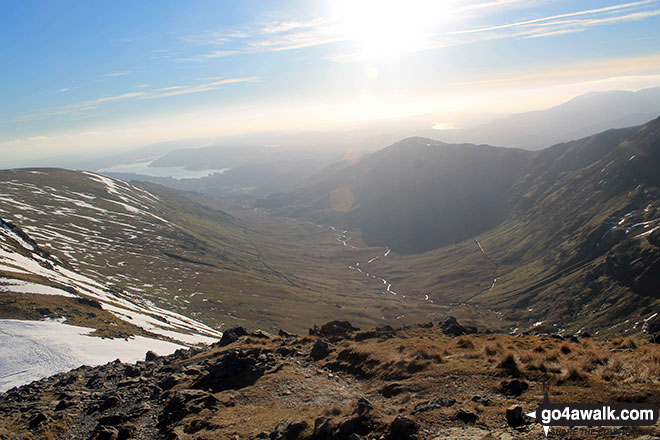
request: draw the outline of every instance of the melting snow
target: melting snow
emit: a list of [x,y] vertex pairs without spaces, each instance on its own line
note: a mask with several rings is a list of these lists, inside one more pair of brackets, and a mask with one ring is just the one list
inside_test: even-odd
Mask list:
[[57,295],[71,297],[78,297],[65,290],[45,285],[20,280],[5,278],[0,278],[0,292],[32,293],[50,295]]
[[93,329],[68,325],[54,321],[36,321],[0,320],[0,336],[2,340],[0,347],[0,391],[5,391],[13,387],[22,385],[38,379],[85,365],[100,365],[118,358],[124,362],[133,362],[143,359],[146,352],[151,350],[161,355],[170,354],[183,346],[172,343],[138,336],[130,339],[104,339],[88,336]]

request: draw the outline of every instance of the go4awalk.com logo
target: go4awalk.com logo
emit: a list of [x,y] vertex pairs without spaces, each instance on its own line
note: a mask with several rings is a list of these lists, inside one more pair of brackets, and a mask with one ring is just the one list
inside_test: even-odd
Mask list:
[[543,429],[546,437],[551,426],[577,427],[612,426],[652,426],[658,421],[658,407],[650,404],[638,403],[609,403],[605,404],[563,403],[550,403],[549,398],[549,385],[544,382],[544,402],[533,412],[525,414],[543,425]]

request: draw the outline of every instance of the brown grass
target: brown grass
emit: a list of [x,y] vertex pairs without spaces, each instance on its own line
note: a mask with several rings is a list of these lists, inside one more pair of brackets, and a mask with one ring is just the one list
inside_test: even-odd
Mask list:
[[516,377],[520,376],[520,369],[515,354],[510,351],[505,353],[496,367],[505,371],[510,375]]

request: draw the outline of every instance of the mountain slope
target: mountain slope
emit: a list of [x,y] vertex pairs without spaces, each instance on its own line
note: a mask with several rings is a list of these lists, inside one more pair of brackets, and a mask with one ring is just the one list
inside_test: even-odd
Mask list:
[[[660,118],[639,127],[613,130],[534,153],[490,147],[451,146],[420,139],[406,140],[356,164],[339,164],[326,170],[298,190],[273,196],[260,203],[279,213],[360,228],[366,242],[392,245],[392,257],[373,262],[368,269],[384,278],[397,280],[398,289],[410,296],[431,298],[444,305],[462,301],[493,308],[519,321],[518,330],[533,328],[551,330],[588,328],[592,331],[639,331],[642,320],[658,311],[660,286],[659,267],[660,188]],[[352,196],[348,210],[332,204],[333,194],[342,191]],[[403,183],[403,187],[413,180],[415,191],[396,192],[388,182]],[[431,160],[424,146],[432,146],[443,160]],[[448,186],[439,176],[438,169],[445,171],[452,180]],[[409,164],[420,163],[413,178],[409,177]],[[629,323],[613,329],[608,328],[630,318]],[[388,170],[387,175],[372,170]],[[458,152],[453,157],[445,151]],[[482,270],[488,264],[490,272]]]
[[43,377],[86,364],[101,364],[119,357],[127,361],[141,359],[146,351],[153,350],[166,354],[186,345],[213,341],[220,337],[221,333],[195,320],[156,306],[150,302],[104,283],[103,277],[82,275],[65,262],[39,246],[25,231],[0,218],[0,319],[0,331],[3,341],[0,351],[0,391]]
[[258,203],[261,207],[276,208],[278,214],[297,216],[314,221],[331,223],[342,227],[359,228],[365,241],[371,245],[389,246],[399,253],[420,252],[461,241],[487,230],[500,223],[507,216],[506,191],[511,186],[533,154],[525,151],[467,144],[452,145],[421,138],[409,138],[382,150],[354,164],[326,170],[313,181],[291,193],[276,194]]

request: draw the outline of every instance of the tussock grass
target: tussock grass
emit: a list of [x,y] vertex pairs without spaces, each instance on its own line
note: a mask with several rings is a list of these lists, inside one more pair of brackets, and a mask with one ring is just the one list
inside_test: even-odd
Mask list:
[[510,375],[516,377],[520,376],[520,370],[519,365],[514,352],[510,351],[503,355],[500,361],[497,366],[500,369],[504,370]]

